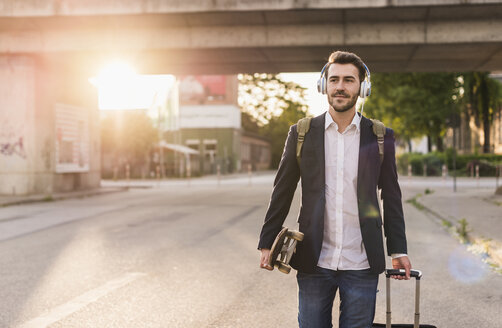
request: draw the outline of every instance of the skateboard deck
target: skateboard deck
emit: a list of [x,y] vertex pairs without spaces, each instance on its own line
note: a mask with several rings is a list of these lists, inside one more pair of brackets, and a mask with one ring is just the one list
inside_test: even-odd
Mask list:
[[279,271],[287,274],[292,270],[289,264],[293,255],[296,250],[297,243],[302,241],[304,237],[303,233],[296,231],[289,230],[285,227],[283,227],[277,236],[271,248],[269,262],[271,268],[277,267]]

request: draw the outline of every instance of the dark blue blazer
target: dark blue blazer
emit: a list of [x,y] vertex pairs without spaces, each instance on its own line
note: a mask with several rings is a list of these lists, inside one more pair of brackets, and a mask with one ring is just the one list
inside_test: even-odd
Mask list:
[[[300,272],[313,272],[317,265],[323,241],[325,205],[325,156],[324,147],[325,113],[312,119],[310,129],[304,140],[300,168],[296,157],[297,135],[297,125],[291,126],[276,176],[270,203],[265,218],[260,237],[258,248],[271,248],[276,235],[280,230],[289,211],[298,182],[301,177],[302,192],[300,212],[298,219],[299,229],[305,236],[303,241],[298,244],[296,253],[291,260],[291,265]],[[372,130],[372,121],[362,116],[360,126],[360,140],[357,191],[360,228],[371,271],[379,274],[385,270],[385,260],[382,231],[382,219],[379,209],[377,189],[381,189],[384,218],[383,222],[388,255],[395,253],[407,253],[407,247],[400,189],[398,184],[395,160],[395,148],[393,130],[387,127],[384,142],[384,159],[381,165],[378,149],[377,139]]]

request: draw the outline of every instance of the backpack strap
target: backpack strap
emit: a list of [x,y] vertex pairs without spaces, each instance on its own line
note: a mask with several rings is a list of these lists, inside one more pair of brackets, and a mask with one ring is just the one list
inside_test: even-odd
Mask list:
[[[296,152],[296,156],[299,167],[300,166],[301,158],[301,153],[304,140],[306,133],[309,131],[312,118],[310,117],[306,117],[299,120],[297,124],[297,131],[298,135]],[[373,132],[377,137],[378,148],[379,148],[380,163],[383,163],[384,155],[384,137],[386,133],[386,129],[384,124],[380,121],[375,119],[371,119],[372,123],[373,123],[372,128]]]
[[300,119],[297,124],[297,131],[298,135],[296,152],[296,156],[298,164],[298,166],[300,166],[301,158],[301,153],[302,147],[306,133],[309,131],[312,118],[313,117],[306,117],[301,119]]
[[384,136],[386,132],[386,129],[384,124],[380,121],[375,119],[371,119],[372,123],[373,123],[372,128],[373,132],[377,137],[378,148],[379,148],[380,161],[381,165],[383,163],[384,155]]

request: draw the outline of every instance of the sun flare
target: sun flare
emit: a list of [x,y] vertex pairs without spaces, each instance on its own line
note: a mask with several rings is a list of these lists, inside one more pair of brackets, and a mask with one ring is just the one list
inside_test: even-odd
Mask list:
[[116,61],[109,64],[102,69],[97,76],[89,79],[90,83],[98,88],[98,97],[99,109],[104,110],[144,109],[148,109],[159,96],[171,88],[175,81],[175,77],[171,75],[139,75],[132,66],[125,62],[120,61]]

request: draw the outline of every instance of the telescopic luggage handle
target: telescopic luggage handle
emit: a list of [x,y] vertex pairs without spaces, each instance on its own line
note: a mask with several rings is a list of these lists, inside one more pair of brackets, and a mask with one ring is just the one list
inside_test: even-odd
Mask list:
[[[388,269],[385,271],[386,277],[386,303],[387,307],[386,318],[386,328],[391,328],[391,304],[390,293],[390,277],[393,275],[405,276],[406,274],[405,269]],[[416,280],[415,305],[414,328],[419,328],[420,312],[420,280],[422,276],[422,272],[419,270],[410,270],[410,276],[415,278]]]
[[[388,278],[393,275],[405,276],[405,270],[403,269],[386,269],[385,273],[387,278]],[[410,270],[410,276],[415,278],[419,281],[422,276],[422,272],[419,270]]]

